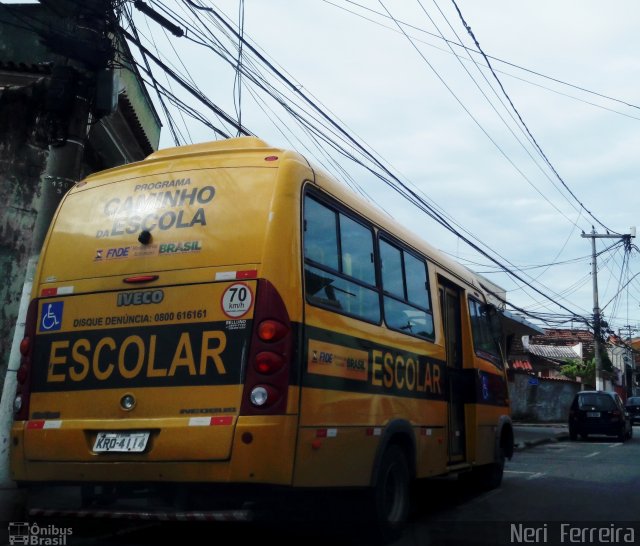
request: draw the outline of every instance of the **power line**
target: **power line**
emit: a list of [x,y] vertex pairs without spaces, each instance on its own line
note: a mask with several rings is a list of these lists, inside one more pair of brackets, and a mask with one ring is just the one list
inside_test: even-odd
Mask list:
[[[410,190],[404,186],[404,191],[399,188],[403,188],[400,181],[395,178],[376,158],[373,158],[374,162],[396,181],[400,185],[396,186],[396,190],[399,190],[401,194],[412,202],[437,221],[459,236],[473,245],[474,244],[456,230],[451,227],[446,221],[436,213],[428,208],[428,205],[425,209],[425,203]],[[364,152],[369,159],[372,159],[371,155],[368,150],[364,150],[360,144],[356,142],[348,135],[347,136],[351,139],[351,143],[355,143],[360,150],[360,152]],[[391,184],[391,181],[386,179],[373,170],[366,166],[365,167],[388,184]],[[203,6],[199,6],[199,8],[213,13],[213,9]],[[286,83],[297,92],[301,94],[300,90],[290,84],[290,82]],[[509,268],[503,265],[505,271],[513,273]],[[329,120],[335,128],[336,126],[334,120]],[[191,0],[187,0],[190,5],[195,5]],[[343,131],[341,127],[337,127],[339,131]],[[233,31],[228,24],[227,28],[232,31]],[[320,114],[326,116],[323,111]],[[309,101],[309,99],[304,97],[305,100]],[[347,156],[353,157],[349,153]],[[281,73],[277,74],[282,77]],[[520,279],[525,283],[524,279]],[[554,299],[548,298],[552,301]],[[215,15],[219,18],[219,15]],[[315,104],[313,106],[317,108]]]
[[[495,56],[487,55],[489,59],[502,63],[506,65],[531,74],[580,91],[636,109],[640,110],[640,106],[634,104],[630,102],[607,95],[545,74],[535,70],[527,68],[517,64]],[[402,25],[417,31],[447,42],[452,45],[473,53],[480,55],[480,51],[467,47],[463,43],[450,40],[440,35],[428,31],[415,25],[402,20],[398,20]],[[342,10],[396,32],[400,32],[392,28],[381,24],[374,20],[341,6],[330,0],[321,0],[324,2]],[[392,19],[389,15],[358,3],[352,0],[342,0],[347,3],[356,6],[361,9],[387,19]],[[533,85],[537,85],[554,92],[553,90],[526,80],[522,80]],[[582,100],[571,96],[565,95],[576,100]],[[591,103],[587,103],[597,107],[601,106]],[[626,115],[614,110],[610,110],[616,113]],[[521,79],[508,73],[507,75]],[[632,116],[627,116],[635,119],[639,119]]]
[[[580,211],[566,196],[538,163],[531,153],[497,109],[493,103],[476,80],[463,63],[461,57],[455,55],[451,46],[434,20],[430,15],[420,0],[416,0],[422,10],[447,44],[464,70],[493,110],[500,119],[511,134],[540,171],[555,188],[564,199],[578,212]],[[512,112],[515,108],[509,109],[499,94],[494,88],[477,63],[473,58],[469,52],[467,52],[471,61],[476,67],[482,77],[505,110],[528,141],[535,146],[537,144],[531,134],[522,127],[525,124],[519,123]],[[576,228],[577,227],[577,220],[573,221],[567,216],[553,203],[543,193],[527,176],[525,180],[558,212],[563,216]],[[461,40],[457,33],[440,8],[436,0],[433,1],[438,10],[458,39]],[[412,42],[413,40],[408,35],[404,35]],[[536,152],[540,154],[539,148],[536,148]],[[519,120],[522,121],[519,115],[518,116]],[[509,101],[512,107],[514,105]]]
[[[542,264],[528,265],[523,265],[513,266],[522,271],[527,271],[539,269],[546,269],[550,267],[574,264],[591,259],[591,254],[582,256],[561,261],[554,261]],[[452,253],[440,250],[442,252],[472,265],[480,267],[491,267],[490,264],[478,262],[456,256]],[[621,244],[619,241],[602,250],[597,253],[598,257]],[[495,268],[494,270],[482,271],[478,271],[478,273],[491,273],[495,272]]]
[[[121,32],[131,41],[137,45],[141,50],[173,79],[188,92],[198,100],[213,111],[230,125],[232,125],[241,135],[251,135],[250,131],[240,125],[231,117],[214,104],[205,96],[191,86],[181,78],[167,65],[147,49],[143,44],[127,31],[121,27]],[[228,134],[220,132],[221,136],[226,138],[230,138]]]
[[503,93],[509,102],[512,108],[534,144],[549,167],[564,187],[588,215],[601,226],[609,231],[616,232],[610,229],[592,214],[577,197],[554,167],[530,131],[519,112],[512,101],[494,70],[487,56],[481,47],[476,37],[471,28],[465,20],[455,0],[451,0],[464,26],[474,42],[478,51],[482,54],[491,72],[498,83]]
[[[242,126],[242,72],[243,50],[245,15],[245,7],[244,0],[239,0],[238,17],[239,36],[238,45],[238,53],[236,73],[236,77],[234,81],[234,102],[239,126]],[[237,95],[237,102],[236,99],[236,93]]]
[[[346,157],[353,160],[391,187],[447,229],[459,237],[472,247],[502,267],[505,271],[533,289],[546,299],[556,304],[554,299],[532,285],[516,273],[483,250],[457,230],[436,210],[389,171],[387,167],[356,139],[326,114],[314,101],[309,98],[279,70],[244,39],[243,42],[245,47],[282,82],[290,92],[301,99],[303,103],[319,116],[315,122],[309,122],[307,118],[292,106],[269,84],[260,76],[255,73],[248,72],[246,66],[242,68],[244,74],[251,77],[251,81],[268,93],[299,123],[335,150]],[[226,30],[237,40],[239,34],[210,7],[198,5],[189,0],[188,5],[215,15],[217,21],[222,23]],[[335,141],[336,137],[342,140],[374,165],[375,168],[368,166],[350,152],[341,144]],[[219,52],[208,44],[195,40],[188,31],[185,37],[210,48],[224,58],[223,48]],[[335,137],[332,137],[321,131],[318,127],[326,127]],[[573,316],[577,316],[573,311],[559,304]],[[384,174],[379,173],[376,169],[380,169]],[[320,126],[316,122],[320,120]],[[234,62],[229,59],[230,64]]]
[[[564,214],[565,213],[543,193],[519,167],[515,163],[507,153],[489,133],[462,101],[413,41],[404,30],[401,25],[397,23],[398,27],[418,54],[446,89],[475,124],[516,171],[545,201],[561,215],[572,224],[577,226],[574,221]],[[395,21],[394,17],[381,0],[378,1],[387,12],[390,18]]]
[[[181,142],[173,120],[164,101],[163,97],[158,88],[157,81],[152,77],[152,85],[155,90],[171,132],[175,145],[179,146]],[[127,10],[125,14],[134,37],[137,43],[141,45],[137,29],[133,23],[131,15]],[[149,74],[152,74],[147,57],[142,48],[139,49],[146,67]],[[141,1],[140,4],[144,4]]]

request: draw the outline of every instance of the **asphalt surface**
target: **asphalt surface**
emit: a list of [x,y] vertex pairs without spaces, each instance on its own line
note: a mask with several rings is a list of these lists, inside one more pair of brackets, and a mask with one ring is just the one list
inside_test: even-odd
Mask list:
[[514,442],[516,451],[520,451],[534,446],[566,440],[569,438],[567,424],[558,423],[550,424],[515,423],[514,428],[515,433]]
[[634,438],[623,443],[611,437],[595,436],[576,441],[540,441],[516,453],[512,460],[507,462],[502,487],[486,492],[471,492],[454,480],[434,480],[428,487],[428,494],[416,509],[416,514],[407,534],[395,546],[459,545],[470,546],[497,546],[521,543],[556,545],[577,544],[640,544],[640,464],[640,426],[634,429]]

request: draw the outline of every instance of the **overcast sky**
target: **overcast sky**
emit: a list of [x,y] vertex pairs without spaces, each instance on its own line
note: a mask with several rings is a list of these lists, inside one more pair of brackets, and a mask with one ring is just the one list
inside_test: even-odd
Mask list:
[[[570,195],[533,146],[491,72],[472,63],[462,47],[451,45],[458,58],[440,36],[476,48],[450,0],[357,1],[368,10],[346,0],[245,0],[244,35],[347,127],[461,226],[509,263],[525,270],[519,275],[536,279],[543,293],[563,295],[562,304],[585,317],[593,311],[589,239],[580,238],[581,230],[606,233]],[[457,0],[458,7],[486,55],[518,66],[490,59],[500,82],[544,154],[582,205],[611,230],[624,234],[639,221],[638,175],[640,164],[640,41],[637,24],[640,19],[640,4],[636,1]],[[520,282],[501,273],[469,247],[364,170],[352,167],[342,162],[376,203],[438,248],[507,289],[510,301],[533,312],[566,313]],[[176,68],[191,75],[200,89],[226,112],[234,116],[234,70],[211,51],[180,38],[169,37],[156,23],[134,14],[145,44],[152,35],[159,50]],[[620,287],[639,271],[637,251],[631,255],[628,269],[623,268],[625,254],[619,249],[599,256],[600,305],[612,329],[640,325],[640,275],[615,299]],[[303,130],[281,109],[242,80],[242,123],[259,137],[276,146],[295,147],[316,163],[326,162],[321,153],[305,151]],[[186,139],[196,143],[217,138],[214,133],[191,119],[185,120],[191,137],[176,114]],[[217,0],[215,6],[237,25],[240,0]],[[165,124],[160,147],[174,145]],[[181,2],[158,1],[184,15]],[[616,239],[597,241],[599,251],[614,243]],[[402,22],[406,37],[385,10]],[[210,32],[232,47],[214,27]],[[564,264],[531,269],[529,267],[569,261]],[[481,56],[472,53],[473,60],[483,64]],[[267,101],[260,109],[254,97]],[[605,98],[570,85],[610,97]]]

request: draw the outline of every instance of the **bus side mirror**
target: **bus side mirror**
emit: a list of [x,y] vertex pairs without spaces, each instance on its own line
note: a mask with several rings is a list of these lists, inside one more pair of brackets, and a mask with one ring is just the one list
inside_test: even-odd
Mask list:
[[486,303],[481,305],[480,309],[482,314],[488,318],[490,319],[492,316],[497,315],[498,312],[496,306],[490,303]]
[[495,343],[499,346],[502,342],[502,327],[500,319],[500,314],[496,306],[490,303],[486,303],[481,305],[480,311],[487,321],[491,335]]

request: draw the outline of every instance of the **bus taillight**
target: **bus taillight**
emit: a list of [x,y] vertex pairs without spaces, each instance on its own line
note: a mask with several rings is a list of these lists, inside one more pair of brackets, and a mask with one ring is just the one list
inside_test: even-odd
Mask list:
[[20,344],[20,366],[17,372],[17,382],[16,395],[14,401],[14,417],[15,421],[28,420],[29,413],[30,385],[31,370],[33,358],[34,346],[37,320],[38,300],[34,298],[29,305],[25,325],[25,334],[23,339]]
[[246,371],[244,392],[241,407],[241,415],[283,414],[286,410],[288,389],[290,380],[293,339],[290,319],[284,303],[275,287],[266,279],[259,279],[254,313],[254,325],[249,354],[249,364]]
[[262,341],[269,342],[273,342],[278,341],[284,337],[288,332],[288,327],[278,321],[269,319],[259,322],[257,332],[258,332],[258,336]]
[[271,351],[264,351],[256,354],[255,365],[258,372],[267,375],[273,374],[280,370],[284,365],[285,361],[282,355]]
[[29,354],[30,350],[31,340],[29,336],[25,334],[25,336],[21,342],[19,348],[21,355],[25,357]]

